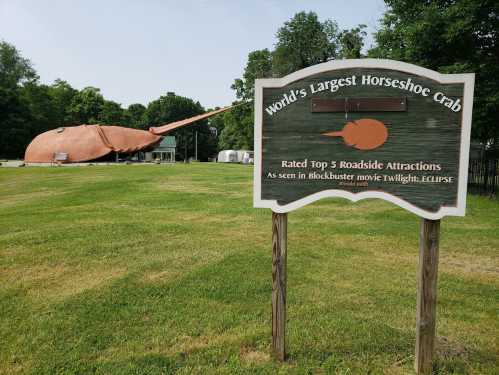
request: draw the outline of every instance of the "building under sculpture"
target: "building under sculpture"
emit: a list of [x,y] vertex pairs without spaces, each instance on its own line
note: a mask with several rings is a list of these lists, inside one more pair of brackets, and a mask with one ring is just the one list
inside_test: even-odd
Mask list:
[[83,125],[57,128],[43,133],[34,138],[27,148],[25,154],[25,163],[51,163],[57,161],[69,163],[91,161],[102,157],[112,152],[123,153],[132,153],[149,149],[161,142],[161,136],[177,129],[228,110],[234,107],[226,107],[217,110],[157,127],[150,127],[149,131],[127,128],[119,126],[95,125]]

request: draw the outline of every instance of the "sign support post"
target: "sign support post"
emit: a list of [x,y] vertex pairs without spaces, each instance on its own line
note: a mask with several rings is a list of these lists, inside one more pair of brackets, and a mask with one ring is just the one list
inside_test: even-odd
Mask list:
[[440,220],[434,220],[422,219],[420,230],[420,247],[418,277],[417,310],[416,325],[416,337],[415,360],[414,366],[417,374],[426,375],[431,374],[435,339],[436,315],[437,283],[439,251]]
[[272,305],[272,348],[275,356],[279,361],[284,361],[286,356],[285,340],[286,318],[286,295],[287,273],[286,267],[287,263],[287,213],[280,213],[272,212]]
[[273,234],[272,277],[272,349],[277,360],[285,361],[287,213],[324,198],[336,197],[357,201],[368,198],[378,198],[395,204],[421,217],[416,324],[415,371],[420,375],[431,375],[436,333],[436,306],[440,221],[445,216],[465,216],[474,84],[474,74],[443,74],[414,65],[392,60],[360,59],[330,61],[303,69],[281,78],[255,79],[254,174],[253,207],[272,209]]

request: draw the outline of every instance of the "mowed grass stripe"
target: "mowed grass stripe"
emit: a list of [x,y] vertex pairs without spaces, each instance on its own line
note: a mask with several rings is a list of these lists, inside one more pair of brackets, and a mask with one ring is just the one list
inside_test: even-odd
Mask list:
[[[371,199],[353,204],[341,199],[322,200],[289,215],[288,295],[288,334],[289,362],[280,365],[270,359],[271,211],[252,208],[252,168],[243,165],[198,164],[163,165],[0,169],[0,374],[273,374],[278,373],[411,374],[414,340],[419,218],[391,204]],[[498,372],[497,314],[499,310],[499,203],[487,198],[470,196],[466,218],[444,218],[442,225],[437,332],[438,344],[436,371],[440,374],[494,374]]]

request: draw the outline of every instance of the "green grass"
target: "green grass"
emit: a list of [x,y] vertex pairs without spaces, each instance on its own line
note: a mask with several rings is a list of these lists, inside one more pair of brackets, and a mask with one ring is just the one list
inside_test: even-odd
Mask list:
[[[193,164],[105,167],[0,169],[0,374],[342,374],[411,374],[415,337],[416,272],[418,259],[418,217],[380,200],[367,200],[355,204],[339,199],[321,201],[289,214],[288,287],[288,361],[281,365],[270,358],[271,211],[252,208],[252,169],[244,165]],[[499,202],[470,195],[466,218],[448,217],[442,221],[437,326],[438,345],[435,374],[499,374],[498,314],[499,310]]]

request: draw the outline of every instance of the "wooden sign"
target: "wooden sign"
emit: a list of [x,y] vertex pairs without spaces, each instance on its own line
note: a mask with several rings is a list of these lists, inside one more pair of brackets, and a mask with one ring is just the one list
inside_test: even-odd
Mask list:
[[286,321],[287,241],[287,212],[325,197],[341,197],[355,201],[366,198],[380,198],[394,203],[422,217],[419,236],[420,244],[416,322],[416,342],[414,366],[417,374],[429,375],[432,370],[436,325],[436,306],[440,219],[446,215],[464,215],[466,203],[467,173],[473,98],[474,74],[443,74],[406,63],[387,60],[362,59],[332,61],[301,70],[280,79],[260,79],[255,81],[255,138],[254,207],[272,208],[272,348],[277,360],[286,359],[285,331]]
[[363,59],[333,61],[301,70],[280,79],[258,79],[255,83],[255,141],[254,206],[270,208],[276,212],[288,212],[324,197],[341,197],[355,201],[365,198],[380,198],[394,203],[426,219],[439,219],[447,214],[461,216],[465,214],[468,160],[474,79],[474,74],[442,74],[409,64],[387,60]]

